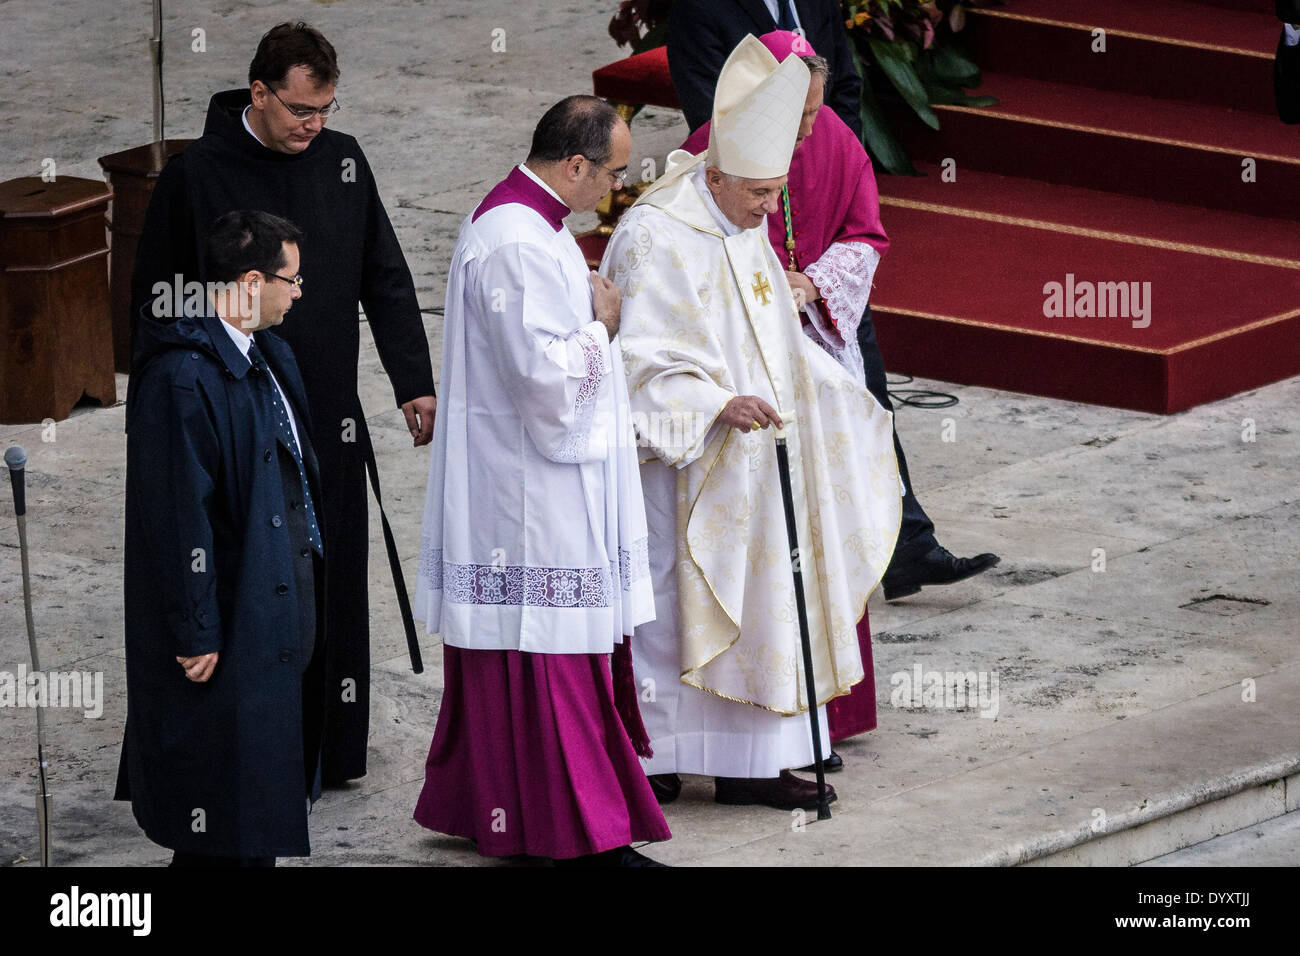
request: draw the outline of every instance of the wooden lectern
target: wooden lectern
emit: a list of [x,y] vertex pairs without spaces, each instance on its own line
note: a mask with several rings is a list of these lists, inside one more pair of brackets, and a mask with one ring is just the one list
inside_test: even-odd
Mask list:
[[108,290],[106,214],[113,193],[103,181],[65,176],[51,182],[27,176],[0,184],[0,423],[15,424],[65,419],[84,394],[105,406],[116,401]]

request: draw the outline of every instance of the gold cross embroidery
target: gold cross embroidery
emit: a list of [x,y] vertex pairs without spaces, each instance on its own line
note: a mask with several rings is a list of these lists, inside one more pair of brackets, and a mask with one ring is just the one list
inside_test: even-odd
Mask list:
[[761,304],[765,306],[769,304],[771,291],[772,291],[767,277],[760,272],[755,272],[752,286],[752,290],[755,296],[761,300]]

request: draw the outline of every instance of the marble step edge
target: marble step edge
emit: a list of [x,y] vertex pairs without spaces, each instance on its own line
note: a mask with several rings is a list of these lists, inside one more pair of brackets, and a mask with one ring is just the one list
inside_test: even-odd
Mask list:
[[1028,866],[1129,866],[1146,862],[1226,834],[1235,832],[1300,810],[1300,773],[1293,774],[1244,788],[1233,794],[1196,805],[1029,862]]
[[1028,865],[1133,865],[1266,820],[1300,808],[1300,751],[1180,786],[1171,792],[1152,798],[1143,807],[1108,816],[1104,826],[1062,829],[998,849],[969,863],[984,866]]

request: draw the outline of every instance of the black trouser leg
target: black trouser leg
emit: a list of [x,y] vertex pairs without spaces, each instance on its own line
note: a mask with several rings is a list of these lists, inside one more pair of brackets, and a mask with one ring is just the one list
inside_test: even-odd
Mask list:
[[[904,452],[895,426],[893,440],[900,474],[906,489],[902,499],[902,517],[899,536],[890,566],[916,559],[936,546],[933,524],[915,496]],[[894,410],[889,398],[884,360],[878,347],[869,304],[865,309],[858,331],[858,340],[865,368],[866,386],[873,396],[888,410]]]

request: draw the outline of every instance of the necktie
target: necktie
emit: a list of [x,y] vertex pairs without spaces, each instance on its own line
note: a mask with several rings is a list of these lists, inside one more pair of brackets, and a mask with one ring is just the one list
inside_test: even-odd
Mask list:
[[797,25],[791,7],[793,0],[778,0],[777,4],[779,12],[778,23],[778,29],[793,32],[797,30]]
[[281,440],[291,452],[298,469],[301,485],[303,505],[308,525],[308,536],[310,545],[317,554],[323,556],[323,547],[319,531],[303,460],[289,423],[288,414],[277,388],[271,377],[268,366],[262,354],[255,343],[250,343],[248,357],[258,375],[258,387],[263,391],[263,400],[268,402]]

